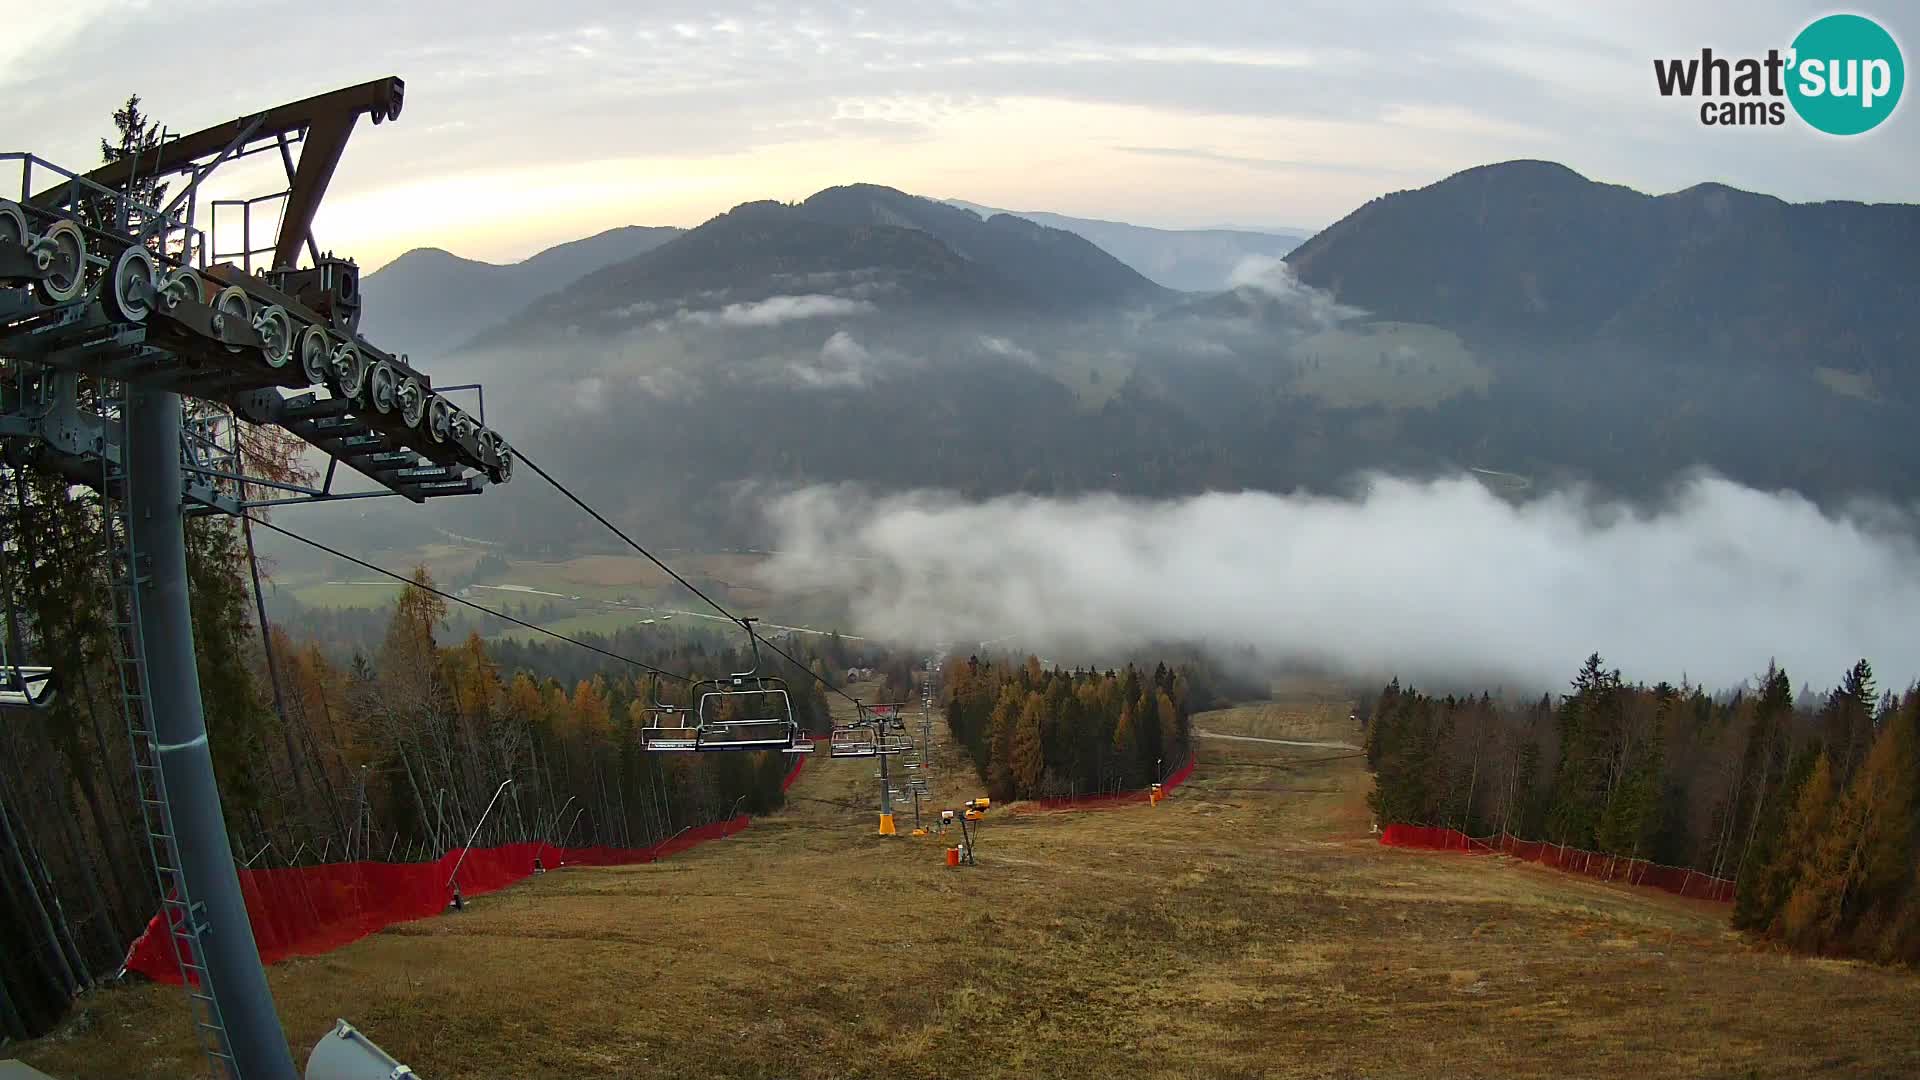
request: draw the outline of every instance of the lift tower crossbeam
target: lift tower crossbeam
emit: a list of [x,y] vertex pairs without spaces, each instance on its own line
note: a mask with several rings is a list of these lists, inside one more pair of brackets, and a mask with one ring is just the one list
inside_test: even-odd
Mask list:
[[[236,157],[285,145],[290,136],[304,143],[297,168],[290,169],[290,187],[274,250],[274,269],[290,269],[296,264],[301,246],[309,242],[311,224],[359,116],[370,115],[376,124],[399,116],[404,100],[404,81],[392,76],[305,99],[166,141],[154,155],[135,154],[92,171],[83,178],[89,186],[124,191],[135,177],[150,179],[197,172],[222,155]],[[68,180],[31,200],[39,207],[54,206],[72,198],[78,185]]]

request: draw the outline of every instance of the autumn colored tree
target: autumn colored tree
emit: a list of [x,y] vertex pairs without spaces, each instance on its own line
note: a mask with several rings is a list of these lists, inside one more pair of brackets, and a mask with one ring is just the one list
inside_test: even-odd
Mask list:
[[1188,753],[1188,703],[1182,695],[1191,682],[1182,678],[1183,669],[1161,664],[1148,676],[1132,665],[1116,672],[1046,670],[1034,656],[1015,666],[1004,666],[972,656],[948,662],[943,693],[949,727],[958,743],[968,750],[995,797],[1041,797],[1146,786],[1158,764],[1170,772]]
[[1043,728],[1048,715],[1046,700],[1037,689],[1028,693],[1014,726],[1010,747],[1010,770],[1018,797],[1033,797],[1040,793],[1041,782],[1046,766]]

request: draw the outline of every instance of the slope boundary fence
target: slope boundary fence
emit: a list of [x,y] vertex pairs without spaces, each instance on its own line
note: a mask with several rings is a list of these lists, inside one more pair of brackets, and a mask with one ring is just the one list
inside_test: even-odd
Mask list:
[[1384,827],[1379,842],[1387,846],[1477,854],[1503,854],[1579,876],[1658,889],[1686,898],[1732,903],[1736,882],[1687,868],[1669,866],[1648,861],[1572,848],[1548,842],[1524,840],[1503,832],[1496,836],[1476,838],[1450,828],[1393,823]]
[[[360,861],[309,866],[239,870],[240,883],[263,964],[272,964],[293,956],[319,956],[395,924],[440,915],[450,904],[449,878],[458,864],[460,893],[464,899],[496,892],[532,876],[536,857],[544,867],[633,865],[653,862],[746,829],[752,820],[744,815],[684,830],[659,844],[638,848],[598,846],[564,847],[534,841],[480,849],[453,849],[434,861],[411,863]],[[156,914],[130,947],[124,967],[158,982],[180,984],[180,970],[170,946],[163,913]]]
[[[1084,795],[1033,799],[1014,804],[1013,809],[1017,812],[1029,812],[1088,809],[1149,802],[1151,797],[1151,789],[1143,789]],[[1162,794],[1170,792],[1184,783],[1190,778],[1197,764],[1197,758],[1190,758],[1187,763],[1167,776],[1161,783]]]

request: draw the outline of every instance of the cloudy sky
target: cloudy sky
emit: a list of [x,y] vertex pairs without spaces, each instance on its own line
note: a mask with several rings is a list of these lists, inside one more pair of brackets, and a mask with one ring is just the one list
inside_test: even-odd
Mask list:
[[[1830,140],[1803,127],[1719,129],[1701,127],[1693,104],[1657,97],[1651,59],[1715,51],[1747,56],[1785,45],[1825,5],[1787,2],[1570,4],[1549,0],[1393,5],[1351,0],[1054,3],[965,0],[860,6],[706,2],[277,3],[204,0],[192,6],[71,0],[60,20],[14,20],[0,40],[0,97],[8,102],[4,144],[65,163],[90,164],[114,103],[139,91],[158,120],[185,131],[303,96],[394,73],[408,81],[400,123],[356,131],[316,230],[321,243],[375,265],[424,244],[501,262],[617,224],[693,224],[748,198],[799,198],[830,184],[870,180],[937,197],[1167,226],[1324,226],[1381,192],[1424,185],[1466,166],[1526,156],[1558,160],[1593,178],[1663,193],[1710,179],[1798,200],[1912,200],[1920,127],[1912,101],[1870,136]],[[1920,40],[1914,9],[1882,1],[1862,7],[1905,41]]]

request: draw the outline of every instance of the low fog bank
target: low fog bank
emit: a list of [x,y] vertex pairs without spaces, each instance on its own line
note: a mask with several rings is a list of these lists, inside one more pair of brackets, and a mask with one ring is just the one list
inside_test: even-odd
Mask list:
[[814,487],[783,497],[768,508],[781,553],[762,570],[768,583],[797,580],[843,593],[859,633],[915,643],[996,641],[1021,651],[1113,654],[1172,639],[1366,679],[1395,675],[1427,685],[1498,685],[1519,693],[1564,687],[1587,654],[1598,651],[1630,679],[1728,687],[1758,674],[1776,657],[1798,685],[1831,686],[1857,658],[1869,657],[1886,685],[1903,685],[1920,673],[1912,648],[1920,639],[1920,557],[1909,514],[1881,504],[1827,513],[1797,495],[1757,490],[1698,472],[1679,481],[1660,504],[1636,507],[1572,489],[1510,504],[1467,476],[1420,481],[1373,474],[1354,498],[1226,492],[1159,502],[1105,495],[1066,499],[1008,497],[970,503],[936,492],[874,497],[846,487]]

